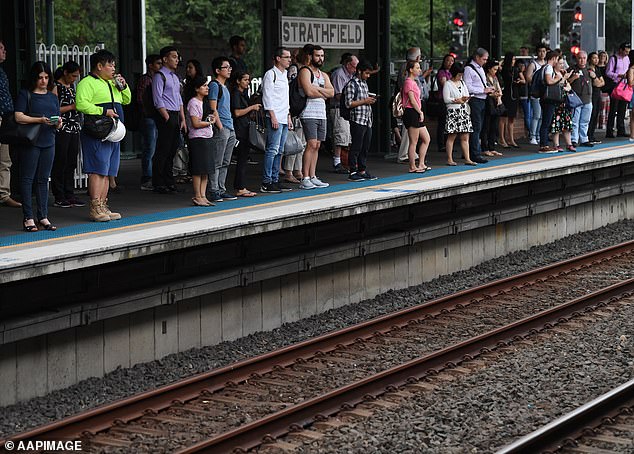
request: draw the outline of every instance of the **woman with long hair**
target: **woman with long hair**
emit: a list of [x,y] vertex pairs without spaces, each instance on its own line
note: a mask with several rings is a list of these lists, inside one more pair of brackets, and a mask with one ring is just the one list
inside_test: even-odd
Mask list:
[[502,104],[502,90],[497,76],[500,66],[499,62],[495,60],[489,60],[483,67],[485,73],[487,86],[493,88],[494,91],[489,94],[487,100],[483,127],[480,135],[482,147],[482,154],[489,157],[500,156],[503,154],[495,150],[495,145],[498,139],[498,127],[499,115],[496,110],[498,106]]
[[572,89],[567,79],[574,73],[566,72],[564,68],[564,59],[560,56],[554,68],[555,73],[561,76],[559,84],[563,87],[563,100],[556,105],[550,129],[554,146],[559,151],[565,151],[560,145],[560,133],[564,138],[567,151],[576,152],[576,148],[572,144],[571,136],[573,111],[567,106],[567,93]]
[[[48,218],[48,180],[51,174],[55,151],[55,130],[61,128],[63,123],[60,113],[59,101],[56,95],[51,92],[54,87],[52,73],[47,63],[40,61],[33,64],[29,72],[28,81],[28,90],[20,90],[15,105],[15,119],[18,124],[41,124],[39,135],[35,144],[23,146],[20,152],[19,166],[20,174],[20,187],[22,198],[23,222],[23,229],[27,232],[34,232],[40,229],[52,231],[57,229]],[[37,226],[33,214],[32,199],[34,182],[35,186]]]
[[601,101],[602,89],[605,84],[604,72],[605,68],[601,68],[598,66],[599,60],[599,56],[597,52],[591,52],[588,56],[588,70],[592,84],[592,111],[588,127],[588,141],[593,144],[602,143],[595,138],[595,131],[597,127],[601,105]]
[[[443,98],[443,91],[446,81],[451,79],[452,77],[450,70],[455,61],[455,57],[451,54],[447,54],[443,58],[441,66],[436,75],[437,91],[439,97]],[[438,151],[441,152],[445,151],[445,126],[447,115],[447,111],[444,107],[439,113],[437,125],[436,135],[438,143]],[[446,106],[443,102],[443,107]]]
[[[405,72],[406,76],[401,93],[404,111],[403,118],[403,124],[407,129],[409,141],[408,153],[409,167],[409,173],[423,173],[431,168],[426,166],[425,161],[426,153],[430,142],[430,138],[427,128],[424,124],[424,116],[421,106],[420,89],[416,80],[422,73],[419,61],[408,61],[406,65]],[[416,147],[420,139],[420,144],[418,148],[419,162],[416,166]]]
[[466,83],[463,81],[464,67],[461,63],[455,63],[451,66],[450,73],[452,76],[445,84],[443,90],[443,98],[447,108],[447,119],[444,132],[447,137],[446,145],[447,159],[447,165],[452,166],[457,165],[453,159],[452,155],[454,142],[457,136],[459,137],[464,160],[466,165],[477,165],[470,159],[469,150],[469,134],[473,132],[468,103],[470,96]]
[[503,88],[502,101],[506,108],[506,112],[499,117],[499,138],[498,143],[504,148],[519,148],[514,137],[514,123],[517,113],[520,96],[520,87],[526,84],[524,76],[516,65],[515,55],[511,52],[507,52],[504,57],[504,60],[501,71],[501,75],[503,83]]
[[252,112],[258,112],[261,108],[261,104],[257,103],[250,105],[248,95],[248,89],[250,82],[250,75],[241,71],[237,71],[233,76],[233,83],[230,89],[231,93],[231,111],[234,122],[234,127],[238,144],[234,152],[237,162],[234,183],[234,188],[238,197],[254,197],[256,193],[248,190],[246,187],[246,169],[248,161],[249,147],[249,117]]
[[60,105],[60,110],[63,123],[56,136],[55,145],[55,154],[51,176],[51,187],[55,200],[55,207],[82,207],[86,205],[74,195],[74,177],[79,149],[79,139],[81,128],[80,117],[75,106],[75,84],[80,76],[80,68],[77,62],[68,61],[55,72],[55,85]]
[[188,144],[194,196],[191,200],[195,206],[205,207],[215,205],[207,199],[206,194],[208,175],[213,165],[211,145],[213,116],[209,110],[206,100],[209,90],[206,78],[201,75],[190,80],[190,89],[194,90],[195,95],[188,101],[186,119],[188,123]]
[[190,99],[196,96],[196,90],[193,86],[192,83],[195,78],[199,76],[204,76],[204,75],[201,63],[195,59],[189,59],[186,64],[186,75],[183,84],[182,95],[184,106],[188,106],[187,105]]

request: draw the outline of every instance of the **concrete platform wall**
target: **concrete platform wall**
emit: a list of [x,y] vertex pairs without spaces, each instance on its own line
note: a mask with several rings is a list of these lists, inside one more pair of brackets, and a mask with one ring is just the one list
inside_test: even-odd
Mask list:
[[236,339],[258,331],[267,330],[347,304],[360,302],[392,289],[399,289],[429,281],[438,276],[469,268],[487,260],[515,251],[551,242],[569,235],[598,228],[617,221],[634,218],[634,196],[621,195],[584,204],[443,237],[356,258],[302,272],[254,283],[246,287],[235,288],[98,322],[0,346],[0,407],[70,386],[88,377],[99,377],[118,368],[162,358],[168,354]]

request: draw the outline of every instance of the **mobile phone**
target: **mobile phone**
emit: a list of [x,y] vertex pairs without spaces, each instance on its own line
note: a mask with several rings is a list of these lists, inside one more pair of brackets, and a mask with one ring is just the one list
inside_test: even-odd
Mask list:
[[52,116],[49,118],[49,122],[52,123],[57,123],[59,119],[59,116]]
[[368,95],[370,97],[376,97],[379,96],[375,93],[369,92]]

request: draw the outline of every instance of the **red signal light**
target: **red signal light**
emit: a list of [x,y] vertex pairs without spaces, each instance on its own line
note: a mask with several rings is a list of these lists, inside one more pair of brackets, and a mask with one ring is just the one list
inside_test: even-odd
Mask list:
[[463,27],[464,25],[464,20],[458,17],[454,17],[456,18],[453,18],[453,24],[459,27]]
[[577,22],[581,22],[583,19],[583,15],[581,9],[581,7],[576,7],[575,9],[574,16],[574,20]]
[[581,51],[579,50],[581,50],[579,46],[572,46],[570,49],[571,54],[576,55]]

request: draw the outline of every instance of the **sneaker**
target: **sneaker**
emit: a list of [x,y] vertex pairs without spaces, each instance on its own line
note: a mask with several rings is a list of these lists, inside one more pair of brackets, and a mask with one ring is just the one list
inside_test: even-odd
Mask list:
[[68,208],[72,206],[70,202],[67,200],[57,200],[53,203],[55,207]]
[[574,152],[575,152],[578,150],[573,146],[572,145],[567,147],[567,151]]
[[278,193],[282,192],[280,188],[274,183],[262,183],[260,188],[260,192],[265,193]]
[[225,201],[237,200],[237,196],[230,194],[226,192],[223,192],[219,194],[221,198]]
[[372,180],[376,180],[379,178],[375,176],[366,171],[367,172],[365,172],[359,175],[364,179],[369,181]]
[[212,192],[209,198],[208,199],[212,202],[223,202],[224,200],[220,193],[218,192]]
[[554,148],[549,146],[540,147],[540,148],[538,152],[541,153],[556,153],[558,152],[557,148]]
[[349,172],[343,167],[344,166],[340,163],[335,166],[334,167],[334,173],[339,174],[346,174]]
[[68,200],[72,207],[83,207],[87,204],[74,196],[70,198]]
[[354,172],[349,175],[348,180],[354,182],[360,182],[365,181],[365,178],[360,174],[356,172]]
[[329,187],[329,183],[322,182],[317,176],[310,178],[311,183],[316,187],[323,188]]
[[588,142],[581,143],[580,146],[587,147],[594,147],[594,144],[592,142],[588,141]]
[[293,189],[289,186],[283,183],[279,182],[275,182],[273,183],[280,191],[285,192],[293,191],[291,190]]
[[140,189],[143,191],[151,191],[153,190],[153,186],[151,181],[148,181],[141,184]]
[[260,164],[259,163],[259,162],[255,160],[250,157],[248,157],[247,162],[247,164],[254,165]]
[[530,139],[529,143],[533,145],[538,145],[538,142],[536,138],[531,138],[533,139]]
[[232,157],[230,163],[230,165],[236,165],[237,163],[237,159],[234,157]]
[[315,189],[317,186],[314,185],[310,178],[306,177],[302,179],[298,188],[306,190]]

